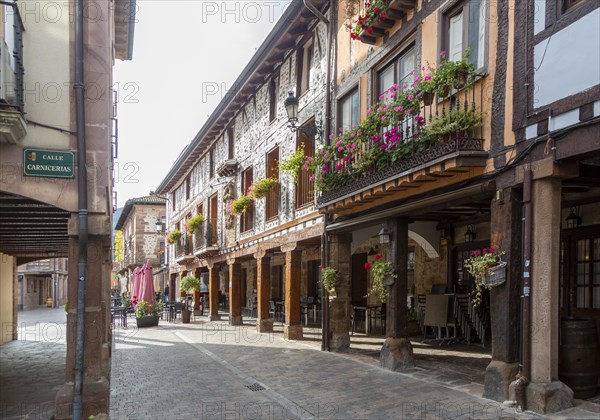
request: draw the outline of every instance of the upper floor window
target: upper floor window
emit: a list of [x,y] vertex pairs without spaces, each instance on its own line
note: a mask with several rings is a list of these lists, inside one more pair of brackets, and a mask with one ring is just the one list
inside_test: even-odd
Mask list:
[[185,181],[185,194],[186,200],[189,200],[191,195],[190,193],[191,191],[191,180],[189,176],[188,176]]
[[377,101],[379,97],[394,84],[410,86],[414,79],[414,72],[416,68],[416,52],[414,46],[411,45],[389,63],[381,70],[378,72],[377,79],[377,87],[378,97],[374,100]]
[[[311,171],[302,167],[299,173],[296,185],[296,208],[299,208],[314,202],[314,171]],[[302,134],[299,134],[297,142],[297,146],[304,145],[304,155],[307,157],[314,157],[315,143],[314,139]]]
[[[253,229],[254,215],[254,203],[249,205],[246,211],[242,216],[240,220],[240,231],[243,232]],[[253,168],[251,167],[242,172],[242,194],[247,194],[250,187],[253,183]]]
[[214,176],[215,170],[215,162],[214,149],[211,149],[209,152],[209,177],[211,180]]
[[[275,218],[279,215],[280,199],[280,186],[278,182],[267,193],[265,205],[265,219],[268,220]],[[267,162],[266,173],[268,178],[279,179],[279,148],[277,147],[267,154]]]
[[269,121],[275,121],[277,114],[277,109],[278,95],[279,81],[277,77],[273,77],[269,84]]
[[297,55],[297,97],[299,97],[305,92],[310,89],[310,75],[313,63],[313,57],[314,53],[313,40],[311,39],[300,48],[299,49]]
[[474,64],[477,69],[482,68],[485,64],[485,47],[487,12],[487,0],[472,0],[463,2],[445,12],[442,21],[443,48],[446,52],[447,60],[456,61],[461,60],[464,53],[468,50],[470,51],[469,61]]
[[588,0],[559,0],[560,7],[559,10],[561,14],[565,14],[578,7],[587,1]]
[[354,89],[340,100],[340,114],[341,128],[345,131],[359,124],[360,120],[359,92],[358,89]]
[[229,126],[226,131],[226,136],[228,151],[228,159],[233,159],[234,157],[234,148],[235,144],[234,141],[234,128],[233,126]]

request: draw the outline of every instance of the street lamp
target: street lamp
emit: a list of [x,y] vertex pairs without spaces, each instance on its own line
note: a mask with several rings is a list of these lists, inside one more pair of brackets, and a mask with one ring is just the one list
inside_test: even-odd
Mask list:
[[384,226],[383,226],[380,231],[378,235],[379,236],[380,244],[387,244],[390,242],[391,232]]
[[465,242],[473,242],[476,236],[476,234],[473,230],[472,232],[472,225],[469,224],[467,227],[467,230],[464,235],[465,238]]
[[570,229],[575,228],[580,225],[581,225],[582,221],[581,217],[578,216],[575,212],[575,208],[571,208],[571,213],[567,216],[566,220],[567,228]]
[[165,224],[164,220],[158,219],[157,217],[155,225],[157,234],[162,234],[164,230],[165,226]]
[[284,104],[288,118],[288,128],[293,132],[299,131],[309,137],[313,138],[317,136],[321,137],[323,134],[322,122],[315,123],[307,125],[299,126],[295,126],[298,122],[298,117],[299,101],[294,95],[292,91],[290,91],[288,96],[284,102]]

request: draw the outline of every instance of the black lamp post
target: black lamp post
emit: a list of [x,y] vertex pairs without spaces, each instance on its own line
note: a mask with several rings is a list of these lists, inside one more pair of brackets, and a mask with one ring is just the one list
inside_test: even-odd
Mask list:
[[164,230],[165,224],[163,220],[157,218],[155,225],[156,225],[156,230],[157,234],[162,234]]
[[284,104],[288,118],[289,125],[288,126],[292,132],[298,131],[305,135],[313,138],[317,136],[320,137],[323,135],[322,121],[308,125],[298,126],[295,125],[298,123],[298,117],[299,101],[294,95],[292,91],[290,91],[288,96],[285,101]]

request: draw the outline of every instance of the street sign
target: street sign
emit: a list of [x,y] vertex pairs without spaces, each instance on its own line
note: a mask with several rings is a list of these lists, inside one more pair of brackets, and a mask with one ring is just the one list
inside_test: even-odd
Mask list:
[[56,178],[74,178],[74,152],[66,151],[43,150],[37,149],[24,149],[23,171],[25,176],[30,176]]

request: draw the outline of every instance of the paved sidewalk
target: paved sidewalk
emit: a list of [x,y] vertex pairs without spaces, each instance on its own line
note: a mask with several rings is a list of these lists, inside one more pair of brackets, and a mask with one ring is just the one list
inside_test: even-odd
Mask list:
[[346,419],[439,419],[443,418],[472,419],[531,418],[495,402],[469,393],[469,388],[460,383],[455,387],[418,377],[418,373],[402,374],[381,369],[376,364],[353,356],[319,351],[313,343],[284,341],[279,334],[257,334],[254,326],[231,327],[225,322],[197,322],[185,325],[160,322],[160,327],[137,330],[131,329],[115,331],[115,343],[113,355],[110,418],[115,419]]
[[61,308],[43,308],[18,312],[18,340],[6,343],[0,347],[0,419],[51,419],[55,412],[54,401],[58,390],[65,382],[66,336],[66,312]]

